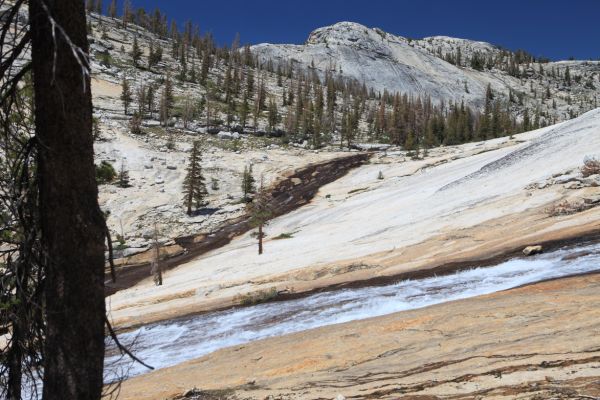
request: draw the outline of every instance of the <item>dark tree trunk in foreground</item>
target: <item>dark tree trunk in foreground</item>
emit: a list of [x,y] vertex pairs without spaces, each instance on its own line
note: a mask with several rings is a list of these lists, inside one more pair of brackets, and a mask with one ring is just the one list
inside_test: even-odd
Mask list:
[[[66,40],[65,35],[87,55],[88,48],[84,2],[80,0],[29,0],[35,97],[35,115],[36,135],[39,141],[38,170],[40,186],[40,212],[43,248],[46,253],[48,265],[45,291],[47,330],[44,358],[44,380],[43,399],[48,400],[60,399],[95,400],[101,397],[103,384],[104,336],[104,221],[98,203],[93,159],[92,112],[90,81]],[[54,31],[48,11],[56,23]]]

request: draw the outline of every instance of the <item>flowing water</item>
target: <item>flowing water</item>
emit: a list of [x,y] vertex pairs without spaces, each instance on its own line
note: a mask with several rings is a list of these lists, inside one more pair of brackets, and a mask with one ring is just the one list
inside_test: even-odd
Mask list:
[[[132,346],[136,356],[157,369],[168,367],[208,354],[222,348],[246,343],[261,339],[302,331],[314,328],[429,306],[435,304],[487,294],[549,279],[563,277],[600,270],[600,244],[586,244],[578,246],[566,247],[549,253],[527,258],[515,258],[494,266],[468,269],[453,274],[414,280],[407,280],[384,286],[347,289],[316,294],[303,298],[217,312],[145,326],[134,331],[119,335],[121,341]],[[131,376],[147,373],[149,369],[117,355],[113,341],[107,341],[107,380],[111,379],[109,374],[121,374],[126,371]]]

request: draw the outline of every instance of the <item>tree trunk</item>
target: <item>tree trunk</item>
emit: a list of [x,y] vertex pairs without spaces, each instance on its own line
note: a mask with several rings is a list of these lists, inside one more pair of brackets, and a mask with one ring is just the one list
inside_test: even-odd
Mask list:
[[258,254],[261,255],[263,254],[263,226],[261,222],[258,227]]
[[[7,400],[20,400],[22,393],[23,361],[23,352],[21,347],[24,341],[22,324],[26,323],[27,313],[22,304],[17,304],[15,312],[11,319],[11,325],[12,329],[11,336],[11,344],[7,354],[8,377],[7,388]],[[15,298],[19,300],[23,299],[23,286],[25,283],[23,277],[23,268],[20,266],[16,268],[17,272],[17,283],[15,286]],[[9,259],[9,264],[12,262]]]
[[[65,37],[87,55],[88,49],[84,3],[79,0],[29,0],[35,99],[35,117],[36,135],[39,143],[38,165],[42,243],[47,262],[45,294],[47,329],[44,357],[44,379],[43,398],[47,400],[62,399],[96,400],[101,398],[103,383],[105,305],[104,300],[104,220],[98,204],[93,153],[91,88],[89,75],[84,75],[84,66],[80,65]],[[53,28],[50,15],[58,26]]]

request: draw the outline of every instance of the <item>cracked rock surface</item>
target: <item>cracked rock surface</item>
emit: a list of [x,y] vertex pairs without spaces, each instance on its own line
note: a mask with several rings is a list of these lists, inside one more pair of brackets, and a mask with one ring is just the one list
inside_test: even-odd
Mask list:
[[[352,323],[337,325],[221,350],[203,358],[133,379],[124,383],[121,399],[163,399],[178,396],[195,387],[204,389],[204,397],[193,397],[193,390],[188,398],[267,399],[296,399],[335,398],[340,395],[348,399],[471,399],[476,398],[509,399],[561,399],[600,396],[600,275],[588,275],[543,283],[484,296]],[[211,393],[219,393],[219,397],[212,397]]]

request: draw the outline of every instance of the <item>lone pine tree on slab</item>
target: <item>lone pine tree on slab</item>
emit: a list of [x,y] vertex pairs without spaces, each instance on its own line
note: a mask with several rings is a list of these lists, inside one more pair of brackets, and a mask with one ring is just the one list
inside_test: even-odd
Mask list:
[[205,179],[202,173],[201,160],[201,145],[199,141],[194,142],[187,169],[187,173],[184,182],[184,203],[187,210],[187,214],[191,216],[195,206],[196,212],[201,206],[205,205],[205,200],[208,194],[205,184]]
[[264,227],[272,217],[272,213],[269,200],[270,196],[264,187],[264,181],[261,177],[261,182],[259,190],[252,201],[247,204],[247,210],[250,218],[249,221],[250,225],[254,228],[258,228],[257,239],[258,237],[258,254],[263,255],[263,249]]

